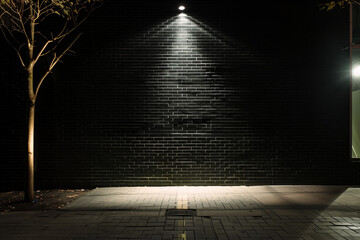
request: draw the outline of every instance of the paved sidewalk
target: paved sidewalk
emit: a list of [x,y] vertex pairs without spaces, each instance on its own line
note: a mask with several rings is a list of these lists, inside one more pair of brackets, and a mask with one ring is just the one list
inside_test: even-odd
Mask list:
[[344,186],[258,186],[250,187],[243,186],[239,187],[135,187],[103,188],[95,189],[66,207],[62,211],[42,212],[16,212],[0,215],[0,239],[175,239],[179,240],[192,239],[322,239],[326,240],[337,239],[360,239],[360,188],[352,188]]

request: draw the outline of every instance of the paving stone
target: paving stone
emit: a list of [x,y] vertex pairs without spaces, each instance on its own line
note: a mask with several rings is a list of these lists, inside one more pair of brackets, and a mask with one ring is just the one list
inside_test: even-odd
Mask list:
[[[326,186],[326,192],[319,186],[261,186],[257,187],[172,187],[146,188],[101,188],[93,190],[87,195],[67,206],[65,211],[35,212],[14,212],[0,215],[0,239],[166,239],[231,239],[303,239],[307,240],[320,239],[360,239],[360,212],[354,211],[359,203],[349,202],[340,206],[340,202],[333,202],[331,193],[336,193],[343,199],[354,201],[360,196],[360,192],[350,188],[342,194],[338,192],[339,188]],[[165,216],[166,209],[186,209],[199,206],[196,216]],[[316,204],[309,205],[308,197],[312,199],[316,196],[321,198]],[[288,196],[298,196],[296,203],[283,200]],[[270,204],[263,196],[273,196]],[[352,195],[351,199],[347,196],[349,191]],[[330,202],[325,202],[328,197]]]

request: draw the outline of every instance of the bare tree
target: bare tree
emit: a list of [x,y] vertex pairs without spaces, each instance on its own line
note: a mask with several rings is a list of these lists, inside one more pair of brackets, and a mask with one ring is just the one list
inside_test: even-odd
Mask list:
[[[25,201],[34,201],[34,136],[35,106],[40,87],[50,74],[57,63],[61,61],[62,57],[67,53],[71,52],[71,48],[81,35],[78,29],[81,24],[86,20],[91,12],[102,4],[102,0],[0,0],[0,28],[6,40],[15,51],[23,68],[27,72],[28,104],[28,142],[27,171],[25,195]],[[45,64],[46,70],[42,72],[34,71],[37,64],[39,64],[41,58],[41,65]],[[40,74],[38,78],[36,74]]]

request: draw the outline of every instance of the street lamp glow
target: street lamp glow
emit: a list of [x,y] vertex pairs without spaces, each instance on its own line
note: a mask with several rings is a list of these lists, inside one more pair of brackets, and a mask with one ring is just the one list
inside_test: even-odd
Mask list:
[[355,66],[352,71],[353,78],[354,77],[360,77],[360,65],[356,66]]
[[181,6],[183,5],[179,6],[179,8],[177,8],[181,11],[184,11],[185,10],[185,6]]

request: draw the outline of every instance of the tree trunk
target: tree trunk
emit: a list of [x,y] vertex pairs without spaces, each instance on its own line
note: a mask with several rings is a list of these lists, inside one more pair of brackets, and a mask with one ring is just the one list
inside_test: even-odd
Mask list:
[[25,201],[30,202],[34,201],[34,132],[35,112],[35,104],[31,103],[30,102],[28,117],[28,152],[27,169],[26,184],[25,197]]
[[30,202],[34,201],[34,133],[35,111],[35,101],[36,97],[34,94],[33,82],[34,78],[34,60],[33,56],[34,52],[35,32],[35,25],[33,5],[33,0],[30,0],[30,34],[31,38],[28,44],[29,56],[29,64],[27,68],[28,76],[28,95],[29,99],[28,120],[28,151],[27,170],[25,196],[25,201]]

